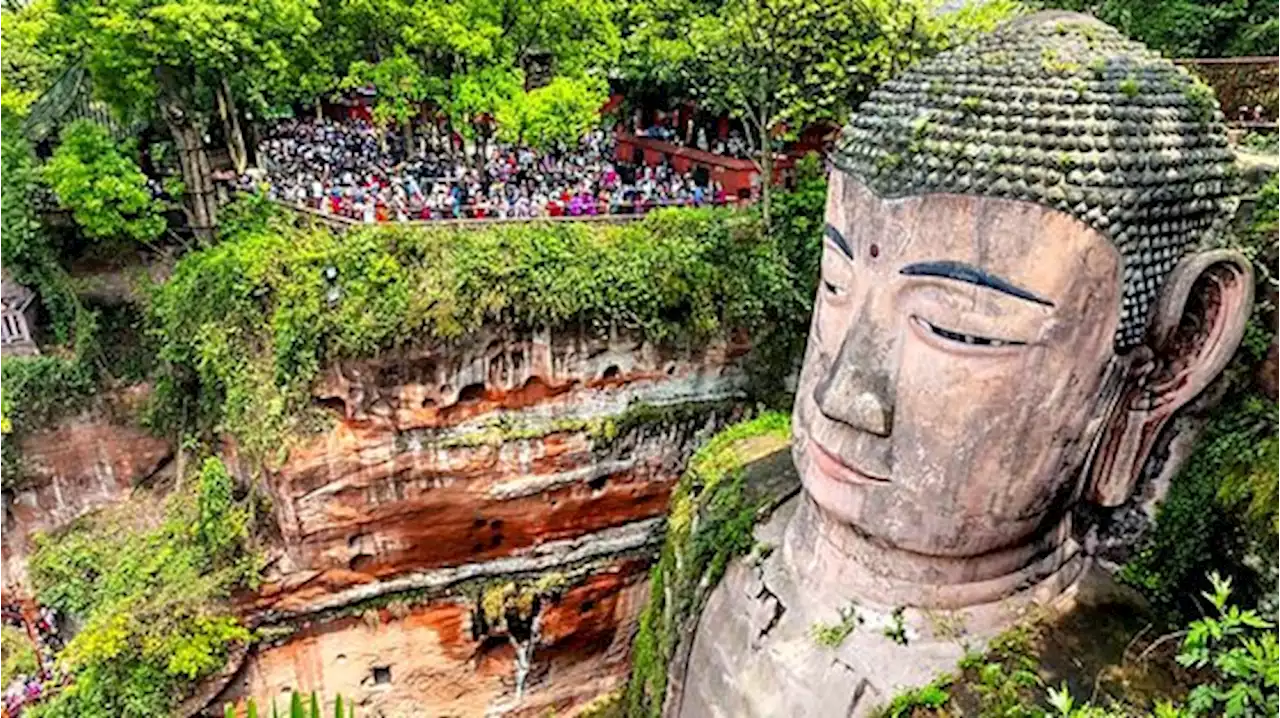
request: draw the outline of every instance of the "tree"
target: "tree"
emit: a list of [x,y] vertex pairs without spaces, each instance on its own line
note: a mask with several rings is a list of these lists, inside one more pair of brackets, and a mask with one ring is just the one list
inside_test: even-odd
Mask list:
[[79,120],[63,129],[59,146],[41,171],[41,175],[57,197],[60,204],[71,211],[74,219],[86,236],[100,240],[127,239],[150,243],[167,229],[162,204],[152,196],[147,186],[147,179],[131,156],[137,147],[134,140],[117,144],[105,127],[88,120]]
[[763,178],[761,198],[763,218],[768,225],[776,141],[816,120],[842,121],[872,88],[918,58],[961,42],[978,32],[988,30],[1014,10],[1012,0],[994,0],[943,13],[937,0],[848,0],[822,4],[813,0],[727,0],[711,14],[698,14],[707,8],[699,3],[665,0],[661,13],[632,14],[638,38],[628,44],[629,50],[640,54],[625,65],[675,63],[672,71],[646,73],[660,77],[687,79],[689,92],[710,106],[740,118],[748,128]]
[[0,109],[3,127],[0,133],[0,187],[0,260],[16,281],[36,289],[47,314],[54,337],[58,342],[68,342],[88,314],[71,288],[68,278],[59,261],[60,248],[43,228],[35,212],[34,192],[38,188],[39,174],[30,143],[22,133],[19,118],[14,109]]
[[228,80],[246,72],[246,77],[286,77],[290,47],[305,42],[317,25],[310,0],[65,0],[64,35],[76,38],[77,48],[93,78],[96,91],[125,118],[158,118],[168,127],[176,145],[184,179],[189,223],[200,240],[210,240],[217,222],[217,209],[210,160],[203,140],[216,105],[229,117],[237,113]]
[[520,92],[498,107],[496,116],[499,137],[510,143],[525,144],[544,151],[556,145],[573,145],[586,132],[599,122],[599,110],[609,97],[606,83],[595,77],[557,77],[546,86],[527,92]]
[[412,119],[418,114],[421,103],[434,93],[439,93],[437,80],[426,75],[418,62],[408,56],[402,48],[397,48],[395,54],[376,63],[360,60],[353,63],[341,86],[348,89],[372,85],[376,90],[376,98],[372,114],[374,122],[379,130],[379,137],[385,149],[385,130],[392,124],[400,126],[405,134],[406,149],[410,148],[413,140]]
[[51,86],[65,66],[65,43],[54,30],[57,13],[54,0],[34,0],[28,3],[11,5],[7,2],[0,10],[0,42],[4,49],[0,74],[0,101],[5,109],[24,115],[31,104]]
[[1268,0],[1049,0],[1047,6],[1090,13],[1169,57],[1212,57],[1262,55],[1272,56],[1280,53],[1280,45],[1277,40],[1280,24],[1275,3]]
[[619,70],[623,78],[639,88],[664,96],[682,96],[688,94],[700,69],[690,38],[691,23],[697,19],[714,17],[720,9],[721,0],[652,0],[648,2],[627,2],[618,14],[623,38]]
[[443,103],[452,125],[459,130],[464,139],[480,141],[481,145],[476,157],[477,165],[483,162],[484,148],[492,133],[491,121],[501,109],[519,101],[523,93],[524,73],[506,63],[481,66],[476,69],[455,75],[451,78],[449,94]]

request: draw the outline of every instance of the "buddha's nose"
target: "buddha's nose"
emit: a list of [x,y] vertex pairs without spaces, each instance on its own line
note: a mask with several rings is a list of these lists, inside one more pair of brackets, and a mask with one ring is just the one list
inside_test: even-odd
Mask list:
[[887,364],[889,344],[883,337],[870,336],[874,332],[858,329],[855,321],[831,367],[815,388],[815,400],[821,412],[828,418],[878,436],[889,436],[893,429],[895,397],[892,377]]

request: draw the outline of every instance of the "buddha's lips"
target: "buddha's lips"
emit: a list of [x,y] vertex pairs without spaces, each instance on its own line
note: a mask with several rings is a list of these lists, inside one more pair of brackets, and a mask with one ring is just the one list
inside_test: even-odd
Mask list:
[[807,449],[817,469],[823,474],[833,479],[847,483],[856,484],[872,483],[877,484],[889,484],[889,479],[872,476],[849,466],[814,440],[809,439]]

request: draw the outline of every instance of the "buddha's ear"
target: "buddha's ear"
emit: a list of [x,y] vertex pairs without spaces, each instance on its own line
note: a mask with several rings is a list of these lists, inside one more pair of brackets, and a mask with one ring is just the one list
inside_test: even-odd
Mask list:
[[1092,465],[1091,500],[1103,506],[1117,506],[1128,499],[1161,429],[1175,413],[1202,392],[1221,374],[1240,344],[1252,304],[1254,283],[1250,261],[1235,250],[1213,250],[1190,255],[1177,265],[1164,284],[1147,329],[1145,347],[1137,349],[1151,358],[1132,371]]

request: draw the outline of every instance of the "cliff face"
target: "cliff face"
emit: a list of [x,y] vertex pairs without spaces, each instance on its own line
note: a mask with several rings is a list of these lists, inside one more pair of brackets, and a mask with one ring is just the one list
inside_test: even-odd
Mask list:
[[[670,492],[692,451],[706,435],[738,414],[745,381],[745,341],[722,341],[685,349],[660,348],[635,337],[591,333],[520,333],[494,329],[453,344],[400,351],[329,367],[313,391],[314,431],[281,451],[276,464],[256,473],[271,496],[275,523],[263,585],[234,599],[241,613],[264,637],[252,650],[233,652],[233,664],[183,707],[185,711],[220,715],[227,701],[287,704],[290,690],[354,700],[359,715],[544,715],[550,708],[567,715],[621,685],[628,670],[628,647],[647,589],[647,566],[657,546]],[[137,483],[173,472],[175,462],[170,444],[98,411],[23,438],[20,452],[31,480],[6,494],[4,548],[6,586],[22,586],[33,533],[56,530],[91,510],[126,499]],[[247,478],[254,469],[241,460],[238,470]]]
[[[170,464],[172,445],[138,427],[113,421],[108,411],[97,410],[85,412],[50,429],[23,436],[19,441],[23,475],[15,488],[4,491],[4,532],[2,545],[4,564],[4,584],[6,589],[25,586],[27,558],[33,548],[32,537],[39,532],[53,531],[96,509],[126,499],[134,486]],[[125,411],[145,397],[145,387],[138,387],[112,399]]]
[[[253,695],[260,704],[289,690],[318,691],[355,700],[368,715],[479,715],[495,712],[535,715],[572,709],[620,685],[627,669],[626,648],[641,605],[647,563],[656,545],[670,492],[699,439],[731,417],[742,392],[744,343],[720,342],[688,350],[664,350],[632,337],[490,331],[453,346],[419,349],[331,367],[314,391],[315,402],[334,418],[331,427],[304,440],[268,478],[280,531],[279,546],[260,591],[240,599],[249,619],[280,639],[251,653],[243,670],[211,706]],[[482,605],[496,588],[515,581],[535,607],[518,619],[507,607],[509,621],[484,619]]]

